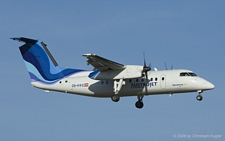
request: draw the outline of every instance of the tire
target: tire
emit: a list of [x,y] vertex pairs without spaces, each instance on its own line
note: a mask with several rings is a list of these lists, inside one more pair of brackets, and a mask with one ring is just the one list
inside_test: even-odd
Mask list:
[[112,101],[117,102],[121,99],[120,98],[118,95],[115,95],[111,97]]
[[139,101],[138,100],[135,104],[136,108],[140,108],[139,109],[143,108],[144,105],[143,102]]
[[202,101],[203,97],[200,95],[199,95],[195,98],[199,101]]

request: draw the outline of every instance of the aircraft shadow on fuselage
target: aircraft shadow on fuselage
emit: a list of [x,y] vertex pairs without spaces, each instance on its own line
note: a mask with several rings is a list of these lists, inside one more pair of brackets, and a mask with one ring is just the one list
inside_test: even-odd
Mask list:
[[[113,89],[114,85],[114,82],[111,80],[103,80],[98,82],[97,82],[90,85],[88,89],[93,92],[95,96],[104,97],[110,97],[114,95],[115,95],[114,88]],[[142,95],[143,89],[145,92],[146,87],[133,88],[133,83],[127,82],[126,83],[126,84],[122,86],[122,87],[118,94],[120,96],[131,96],[139,94]]]

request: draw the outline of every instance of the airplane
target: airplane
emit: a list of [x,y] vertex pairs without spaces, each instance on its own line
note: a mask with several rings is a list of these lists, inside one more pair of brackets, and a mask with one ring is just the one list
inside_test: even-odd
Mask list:
[[158,70],[155,67],[153,72],[150,67],[146,66],[145,57],[144,60],[144,65],[125,65],[106,59],[95,54],[82,54],[86,57],[88,65],[92,65],[95,69],[91,70],[86,70],[70,68],[63,68],[59,66],[43,41],[21,37],[19,38],[10,38],[25,43],[19,48],[31,79],[31,85],[37,88],[42,89],[46,92],[54,91],[93,97],[104,98],[111,98],[112,101],[116,102],[120,101],[120,97],[133,96],[137,96],[137,101],[135,104],[136,108],[140,109],[144,106],[142,97],[150,95],[169,94],[171,97],[173,94],[182,93],[197,92],[198,94],[196,98],[199,102],[203,99],[202,95],[203,91],[214,89],[214,85],[208,81],[196,75],[193,71],[184,69]]

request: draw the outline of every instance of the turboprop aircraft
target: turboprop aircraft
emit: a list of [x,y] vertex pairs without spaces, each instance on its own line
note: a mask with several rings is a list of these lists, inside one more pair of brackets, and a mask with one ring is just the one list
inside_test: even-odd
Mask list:
[[197,92],[198,94],[196,98],[200,101],[203,99],[202,94],[203,91],[214,89],[214,85],[208,81],[198,76],[192,71],[184,69],[172,70],[157,70],[151,71],[151,68],[147,66],[144,59],[144,66],[138,65],[124,65],[104,58],[94,54],[83,54],[83,56],[87,58],[87,64],[93,66],[95,70],[91,71],[71,68],[65,68],[59,67],[57,63],[47,48],[45,43],[40,40],[37,40],[22,37],[18,38],[11,38],[11,39],[26,43],[19,47],[21,53],[31,79],[31,83],[34,87],[42,89],[46,92],[53,91],[75,94],[94,97],[110,98],[115,102],[119,102],[120,97],[133,96],[137,96],[138,101],[134,104],[138,108],[143,108],[143,97],[150,95],[167,94],[171,95],[177,93]]

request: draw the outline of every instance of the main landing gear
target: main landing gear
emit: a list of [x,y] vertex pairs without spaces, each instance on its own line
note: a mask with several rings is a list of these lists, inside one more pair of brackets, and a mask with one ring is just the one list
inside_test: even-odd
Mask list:
[[[143,100],[142,100],[144,96],[137,96],[138,100],[135,104],[136,108],[140,108],[139,109],[143,108],[144,104],[143,105]],[[120,96],[118,95],[113,95],[111,98],[112,101],[117,102],[120,100]]]
[[202,96],[202,91],[198,91],[199,94],[198,95],[196,98],[198,101],[202,101],[203,97]]
[[[118,102],[120,100],[120,96],[118,94],[121,89],[122,85],[125,85],[125,81],[122,79],[116,79],[118,80],[114,80],[114,94],[115,95],[111,96],[111,100],[115,102]],[[136,107],[140,109],[143,108],[144,105],[142,100],[144,96],[143,95],[141,96],[137,96],[138,100],[135,104]],[[147,75],[147,71],[151,70],[150,69],[150,68],[146,66],[145,61],[144,63],[143,72],[145,72],[146,80],[148,79]]]
[[120,96],[118,94],[122,87],[123,84],[124,86],[125,82],[123,79],[116,79],[118,80],[114,80],[114,95],[111,97],[112,101],[117,102],[120,100]]
[[121,99],[120,98],[118,95],[113,95],[111,98],[112,101],[117,102]]
[[138,100],[135,104],[136,108],[140,108],[139,109],[143,108],[144,105],[142,100],[144,96],[137,96]]

